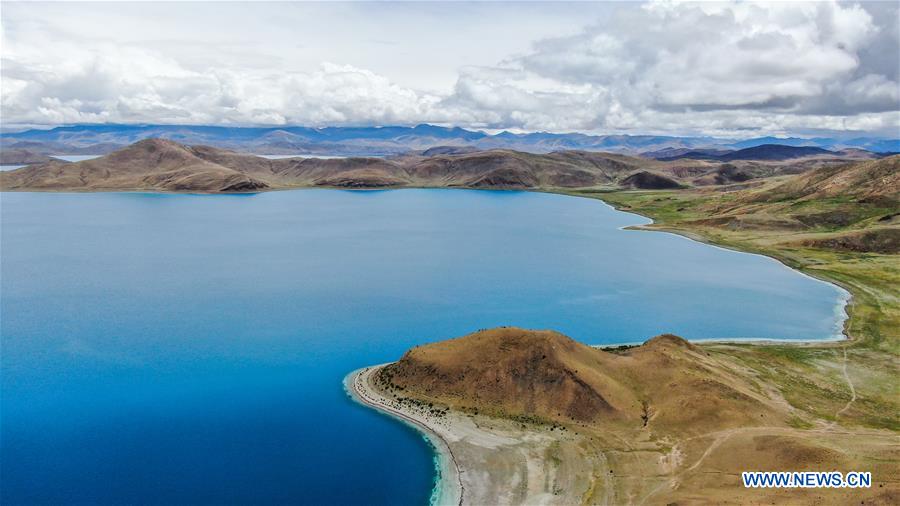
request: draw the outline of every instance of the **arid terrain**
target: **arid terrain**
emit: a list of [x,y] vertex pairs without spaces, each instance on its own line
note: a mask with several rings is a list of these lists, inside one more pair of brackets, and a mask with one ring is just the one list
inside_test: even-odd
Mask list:
[[[826,419],[786,400],[780,385],[767,379],[759,368],[714,347],[693,345],[674,335],[657,336],[642,345],[605,350],[584,346],[557,332],[500,328],[414,348],[395,363],[363,371],[357,378],[357,395],[367,395],[370,405],[416,421],[441,437],[458,469],[463,504],[771,504],[844,504],[863,500],[867,504],[894,504],[900,491],[896,474],[900,461],[895,431],[845,423],[841,406]],[[740,472],[753,470],[871,470],[877,483],[868,490],[743,490]],[[448,472],[448,487],[458,476]]]
[[49,156],[38,153],[25,149],[2,149],[0,152],[0,165],[21,165],[46,163],[55,160]]
[[[250,192],[307,187],[368,188],[433,187],[488,189],[556,190],[577,189],[667,189],[736,183],[748,184],[761,178],[801,172],[812,168],[833,166],[859,159],[860,155],[786,146],[760,146],[730,153],[728,161],[679,158],[668,161],[603,152],[569,151],[536,154],[507,150],[474,151],[468,148],[441,147],[384,158],[346,158],[334,159],[300,158],[270,159],[207,146],[189,146],[162,139],[147,139],[99,158],[72,163],[55,160],[0,174],[0,189],[23,191],[153,191],[176,192]],[[875,158],[879,155],[866,152],[864,157]]]

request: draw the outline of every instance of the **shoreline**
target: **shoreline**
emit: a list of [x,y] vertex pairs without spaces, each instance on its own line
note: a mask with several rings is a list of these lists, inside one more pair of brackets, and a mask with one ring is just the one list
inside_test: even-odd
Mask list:
[[840,323],[841,329],[834,334],[823,338],[798,340],[773,338],[729,338],[722,340],[715,338],[707,338],[693,341],[715,344],[747,343],[761,345],[786,344],[810,345],[815,343],[830,344],[845,341],[853,346],[862,340],[853,336],[849,329],[853,316],[849,313],[857,298],[852,287],[842,282],[821,274],[807,272],[800,267],[793,267],[773,252],[746,249],[716,243],[695,232],[658,223],[656,220],[633,209],[624,209],[603,199],[603,193],[616,193],[628,190],[616,189],[592,195],[575,193],[559,188],[533,188],[529,189],[501,188],[473,188],[438,186],[414,186],[402,186],[363,188],[353,188],[318,186],[279,187],[243,192],[231,192],[225,193],[213,191],[186,192],[182,191],[167,191],[155,189],[31,189],[25,190],[0,188],[0,192],[21,193],[66,193],[75,194],[98,193],[124,193],[178,195],[238,195],[247,196],[282,191],[327,189],[349,191],[382,191],[412,189],[493,191],[538,193],[588,199],[598,201],[616,211],[634,215],[649,220],[650,223],[621,226],[620,230],[662,232],[726,251],[760,256],[769,259],[798,274],[834,287],[840,296],[835,309],[844,315]]
[[461,471],[455,456],[449,446],[449,442],[422,418],[413,413],[393,407],[388,399],[380,395],[369,383],[369,377],[387,363],[354,370],[344,378],[344,387],[351,399],[367,407],[400,421],[413,428],[426,438],[433,450],[437,464],[436,468],[438,472],[429,502],[430,506],[459,506],[463,504],[464,488],[460,477]]
[[[192,192],[151,189],[29,189],[25,190],[0,188],[0,193],[60,193],[75,194],[108,193],[211,196],[223,195],[248,196],[275,192],[299,190],[382,191],[411,189],[430,190],[460,190],[539,193],[594,200],[616,211],[647,219],[649,223],[627,225],[617,228],[624,231],[660,232],[729,252],[759,256],[771,260],[794,273],[833,287],[838,294],[835,312],[839,317],[834,334],[821,338],[803,339],[747,337],[689,339],[699,344],[739,344],[743,343],[761,345],[791,344],[803,346],[839,343],[856,344],[861,340],[851,335],[849,329],[852,318],[850,311],[856,300],[853,288],[842,282],[817,273],[807,272],[800,267],[792,266],[772,252],[742,249],[736,246],[718,244],[692,231],[658,223],[656,220],[633,209],[624,209],[603,199],[602,192],[596,196],[573,193],[557,188],[533,188],[529,189],[503,188],[474,188],[439,186],[401,186],[362,188],[352,188],[321,186],[298,186],[294,187],[276,187],[244,192],[234,192],[202,191]],[[631,345],[636,343],[620,343],[607,345],[590,345],[597,347]],[[627,190],[616,189],[607,193],[615,193]]]
[[[725,251],[759,256],[773,261],[792,272],[835,288],[839,295],[839,300],[835,307],[835,312],[843,315],[839,323],[841,328],[831,336],[814,339],[744,338],[705,338],[688,340],[702,344],[740,344],[763,345],[795,344],[802,346],[845,342],[849,344],[856,344],[862,340],[851,335],[849,329],[852,318],[850,310],[856,299],[853,289],[844,283],[825,276],[807,272],[800,267],[791,266],[774,252],[742,249],[737,246],[732,246],[716,243],[700,234],[692,231],[661,224],[656,220],[633,209],[624,209],[597,196],[583,195],[564,192],[546,191],[546,193],[596,200],[614,210],[649,220],[650,223],[621,226],[618,230],[627,231],[652,232],[664,233]],[[593,345],[598,347],[607,345]]]
[[429,505],[446,506],[501,504],[540,504],[546,506],[566,506],[583,503],[584,494],[589,493],[599,483],[595,473],[595,466],[603,466],[600,476],[605,479],[609,464],[587,449],[588,437],[562,429],[558,431],[524,422],[455,410],[448,406],[443,415],[430,415],[428,409],[383,396],[370,380],[371,376],[387,363],[356,370],[344,378],[345,389],[354,401],[416,429],[430,442],[439,463],[438,474]]

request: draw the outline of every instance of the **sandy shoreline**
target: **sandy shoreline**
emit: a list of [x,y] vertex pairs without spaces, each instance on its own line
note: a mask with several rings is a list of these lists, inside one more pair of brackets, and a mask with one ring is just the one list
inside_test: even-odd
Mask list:
[[467,413],[452,409],[437,417],[424,409],[401,403],[382,394],[371,382],[371,375],[386,364],[356,370],[345,378],[346,390],[356,401],[387,414],[414,427],[428,437],[439,455],[440,475],[431,502],[436,505],[485,504],[567,505],[584,503],[585,495],[606,485],[602,482],[609,470],[607,461],[590,449],[584,436],[565,430],[551,430],[546,427]]
[[386,364],[368,367],[351,372],[344,380],[346,390],[355,401],[384,413],[412,426],[424,435],[428,439],[435,451],[438,462],[439,475],[431,499],[431,505],[438,506],[461,506],[464,489],[460,477],[460,468],[447,441],[435,430],[424,416],[398,406],[395,402],[382,396],[369,382],[371,375]]

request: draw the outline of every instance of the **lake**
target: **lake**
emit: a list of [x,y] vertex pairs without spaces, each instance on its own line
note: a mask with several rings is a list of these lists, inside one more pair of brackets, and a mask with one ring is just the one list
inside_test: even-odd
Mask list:
[[248,195],[210,195],[0,193],[2,255],[0,259],[1,447],[3,503],[205,503],[426,504],[433,481],[432,453],[424,440],[410,428],[349,401],[341,381],[352,369],[397,359],[409,347],[499,325],[557,329],[587,344],[635,342],[668,331],[690,338],[831,339],[840,327],[842,290],[795,272],[770,259],[716,248],[664,233],[619,230],[647,219],[616,211],[596,200],[535,193],[449,190],[352,191],[304,190]]

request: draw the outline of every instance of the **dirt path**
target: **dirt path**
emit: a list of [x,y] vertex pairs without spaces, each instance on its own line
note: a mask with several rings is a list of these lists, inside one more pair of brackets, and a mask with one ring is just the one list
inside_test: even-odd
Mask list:
[[851,394],[851,398],[844,407],[835,414],[835,418],[840,417],[843,413],[847,411],[856,399],[856,391],[853,383],[848,373],[847,368],[848,361],[847,352],[847,348],[845,345],[843,348],[844,360],[842,366],[842,372],[845,379],[849,387]]

